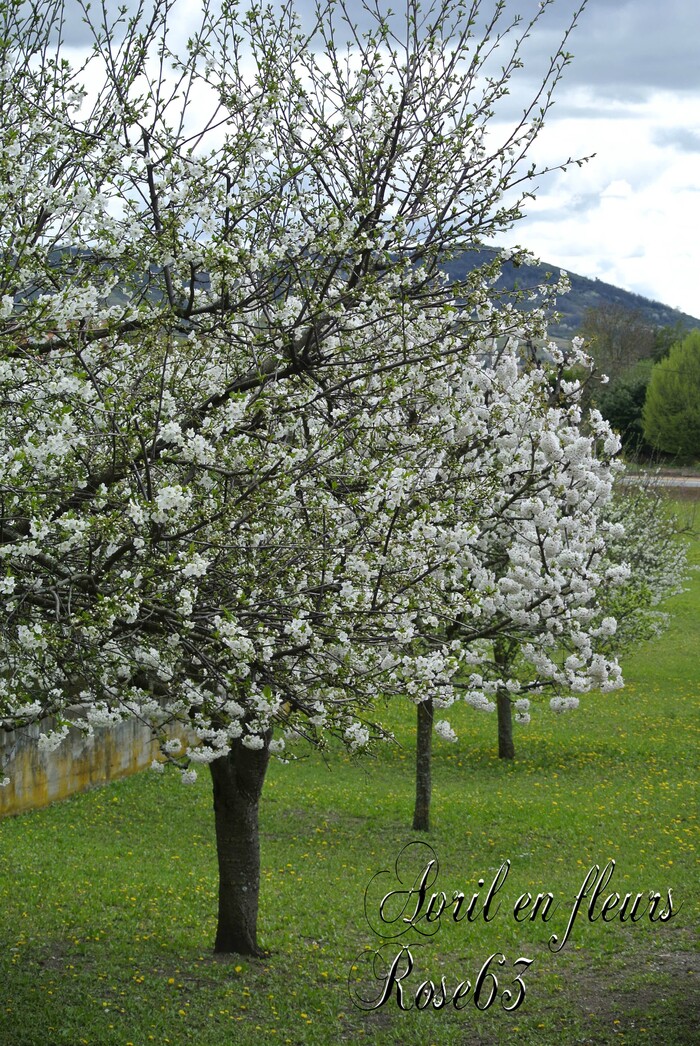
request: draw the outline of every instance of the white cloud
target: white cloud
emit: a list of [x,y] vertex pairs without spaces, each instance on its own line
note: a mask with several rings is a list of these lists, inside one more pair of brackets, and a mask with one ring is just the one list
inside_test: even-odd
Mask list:
[[559,172],[542,179],[536,201],[528,203],[526,215],[512,235],[546,261],[589,277],[595,277],[678,308],[700,319],[700,285],[698,281],[700,210],[700,167],[692,150],[697,140],[691,133],[698,122],[700,95],[656,91],[644,100],[617,100],[610,109],[596,102],[591,90],[576,87],[566,92],[558,119],[555,108],[533,154],[541,164],[553,164],[570,155],[579,156],[595,151],[595,157],[582,167],[572,166],[566,174]]

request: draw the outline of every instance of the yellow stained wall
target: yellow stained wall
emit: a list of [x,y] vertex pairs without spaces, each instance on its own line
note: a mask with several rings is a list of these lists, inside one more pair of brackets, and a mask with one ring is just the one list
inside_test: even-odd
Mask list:
[[[145,769],[158,755],[158,744],[147,727],[135,720],[127,720],[109,727],[96,728],[90,738],[75,728],[71,728],[69,734],[57,749],[49,753],[39,751],[36,742],[39,735],[53,729],[55,725],[52,720],[46,720],[18,732],[0,731],[0,764],[7,760],[7,773],[0,772],[0,781],[5,775],[10,777],[10,784],[0,788],[0,817],[36,809],[94,787]],[[169,734],[185,740],[182,730],[171,730]]]

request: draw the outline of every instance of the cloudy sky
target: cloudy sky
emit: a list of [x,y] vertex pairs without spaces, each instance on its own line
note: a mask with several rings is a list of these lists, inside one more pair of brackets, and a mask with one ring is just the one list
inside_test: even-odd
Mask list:
[[[517,225],[517,240],[548,262],[585,276],[596,277],[700,317],[700,3],[690,0],[590,0],[567,47],[575,55],[555,96],[556,100],[534,154],[541,162],[554,163],[567,157],[597,154],[586,166],[542,178],[536,201],[528,203],[528,215]],[[533,54],[554,43],[554,34],[541,25]],[[563,1],[559,13],[562,19],[572,11],[572,5]]]
[[[532,155],[542,165],[556,165],[570,157],[596,156],[587,164],[541,178],[535,200],[528,203],[527,216],[503,242],[519,242],[545,261],[581,275],[598,278],[700,317],[700,13],[697,0],[590,0],[566,48],[575,55],[557,90],[554,105]],[[562,27],[567,24],[579,0],[555,0],[533,32],[524,73],[523,90],[557,47]],[[507,10],[527,15],[538,9],[538,0],[507,0]],[[82,42],[79,17],[68,26],[73,43]],[[518,113],[518,91],[510,100],[513,115]],[[386,6],[401,11],[401,0],[386,0]],[[483,15],[497,0],[481,0]],[[361,9],[361,0],[347,0],[350,10]],[[194,14],[200,5],[194,0],[186,8]],[[297,0],[299,7],[309,7],[311,0]],[[106,0],[108,9],[113,9],[117,0]]]

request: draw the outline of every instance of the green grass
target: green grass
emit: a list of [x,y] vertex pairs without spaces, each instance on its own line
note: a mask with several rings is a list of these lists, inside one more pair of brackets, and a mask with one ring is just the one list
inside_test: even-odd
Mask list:
[[[354,961],[366,948],[380,943],[364,919],[365,889],[382,868],[389,872],[368,890],[368,913],[376,926],[379,899],[396,887],[392,868],[401,848],[418,837],[410,828],[413,792],[412,714],[394,709],[392,725],[402,743],[358,764],[338,755],[327,764],[315,756],[291,766],[272,766],[263,799],[260,937],[270,956],[260,961],[212,957],[216,904],[216,871],[210,794],[206,775],[190,790],[173,778],[143,774],[41,811],[0,822],[0,1042],[5,1046],[146,1046],[150,1043],[204,1046],[364,1042],[444,1046],[495,1043],[686,1044],[696,1042],[698,885],[697,838],[698,699],[700,687],[700,572],[688,591],[672,601],[672,629],[627,659],[625,691],[583,698],[578,712],[560,717],[539,709],[516,736],[517,759],[506,764],[495,757],[495,719],[465,709],[451,718],[461,737],[456,746],[435,740],[433,831],[425,837],[439,858],[438,890],[484,894],[504,860],[512,862],[493,919],[455,922],[444,913],[432,938],[411,938],[415,971],[403,984],[416,990],[422,980],[474,981],[483,962],[495,951],[506,955],[498,992],[511,980],[510,964],[522,955],[534,960],[523,978],[527,991],[523,1006],[509,1014],[497,1002],[482,1013],[473,1006],[403,1013],[395,1002],[366,1013],[354,1006],[347,986],[371,996],[365,968]],[[588,868],[617,862],[607,891],[672,894],[679,911],[669,921],[603,922],[580,913],[563,950],[554,955],[546,944],[552,932],[561,935]],[[550,920],[515,923],[512,906],[524,892],[552,892],[558,905]],[[700,563],[700,541],[692,552]]]

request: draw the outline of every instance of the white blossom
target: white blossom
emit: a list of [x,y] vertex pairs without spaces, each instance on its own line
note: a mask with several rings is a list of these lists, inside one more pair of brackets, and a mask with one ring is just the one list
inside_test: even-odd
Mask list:
[[57,749],[65,738],[68,736],[69,730],[68,726],[64,725],[58,730],[54,730],[47,733],[41,733],[38,738],[37,744],[38,750],[46,754],[49,754]]
[[349,745],[351,750],[355,751],[366,746],[369,741],[369,733],[368,729],[358,722],[349,724],[344,733],[345,740]]
[[242,738],[242,743],[244,747],[253,750],[261,750],[264,746],[264,740],[261,736],[253,734],[245,734]]
[[558,696],[550,699],[550,708],[556,712],[562,712],[576,709],[579,705],[579,699],[573,696],[564,697]]
[[434,729],[441,738],[450,742],[455,742],[458,740],[457,735],[447,720],[440,720],[435,723]]

